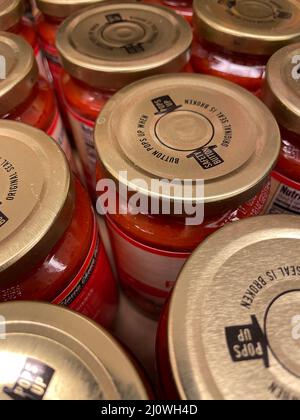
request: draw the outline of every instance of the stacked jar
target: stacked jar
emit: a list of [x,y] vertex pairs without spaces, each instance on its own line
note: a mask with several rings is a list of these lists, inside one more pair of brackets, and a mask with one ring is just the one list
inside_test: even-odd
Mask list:
[[16,300],[32,300],[43,301],[66,306],[88,316],[106,327],[110,326],[114,318],[117,307],[118,297],[115,283],[104,248],[99,238],[97,223],[87,194],[77,179],[71,172],[64,154],[55,142],[41,131],[27,125],[0,119],[0,142],[1,146],[0,169],[0,244],[0,302]]
[[60,62],[58,52],[55,45],[58,28],[61,23],[74,12],[99,3],[104,0],[82,0],[79,2],[75,0],[65,0],[61,1],[53,0],[37,0],[37,4],[38,8],[42,14],[38,21],[37,26],[38,35],[41,46],[45,56],[47,58],[49,66],[54,82],[56,89],[59,85],[58,82],[60,74],[62,68]]
[[188,71],[187,65],[190,59],[190,49],[192,41],[192,33],[190,27],[183,18],[165,8],[158,7],[136,3],[116,3],[107,3],[74,14],[60,26],[57,37],[57,48],[60,54],[65,72],[61,76],[61,88],[66,108],[71,124],[77,147],[79,151],[90,191],[95,196],[95,168],[96,158],[93,134],[96,119],[105,104],[116,91],[136,80],[155,74],[184,71]]
[[207,239],[194,254],[181,273],[171,299],[162,319],[157,340],[157,353],[160,378],[164,399],[203,400],[273,400],[300,400],[299,327],[299,287],[300,273],[299,258],[300,236],[300,217],[282,215],[252,218],[227,226]]
[[46,79],[49,80],[49,69],[40,49],[39,46],[36,32],[31,22],[23,18],[24,6],[22,0],[0,0],[0,31],[8,31],[17,34],[21,36],[32,46],[38,65],[40,74]]
[[123,89],[108,103],[98,118],[95,134],[96,149],[99,157],[98,176],[98,192],[100,196],[97,207],[106,217],[111,236],[121,283],[127,294],[143,309],[153,315],[157,315],[175,283],[178,273],[194,249],[209,235],[229,222],[261,214],[268,199],[270,187],[270,174],[277,160],[280,149],[280,133],[274,117],[261,101],[247,91],[232,83],[208,76],[176,74],[149,78]]
[[170,8],[175,11],[186,19],[190,25],[192,25],[193,13],[193,0],[144,0],[145,3],[155,4],[165,6]]
[[262,93],[262,99],[273,113],[280,127],[282,138],[282,147],[279,161],[273,174],[271,199],[268,208],[268,213],[290,213],[300,215],[300,44],[296,44],[282,49],[275,54],[270,60],[267,67],[266,78]]
[[278,1],[266,0],[255,0],[251,1],[245,0],[230,1],[224,0],[194,0],[194,22],[196,37],[193,48],[192,61],[195,72],[212,75],[230,80],[255,93],[261,88],[264,78],[266,65],[270,57],[279,49],[291,43],[300,41],[300,2],[296,0],[282,0]]
[[54,139],[63,149],[69,161],[72,161],[72,153],[69,141],[67,136],[58,110],[54,93],[52,88],[48,82],[39,75],[36,61],[32,49],[22,37],[4,32],[0,32],[0,54],[5,64],[5,74],[0,79],[0,117],[6,119],[22,122],[35,127],[41,129]]

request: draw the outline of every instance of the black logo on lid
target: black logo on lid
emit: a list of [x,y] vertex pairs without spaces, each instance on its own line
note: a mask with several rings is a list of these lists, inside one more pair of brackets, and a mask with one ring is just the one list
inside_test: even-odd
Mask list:
[[182,107],[181,105],[176,105],[176,104],[169,95],[166,95],[153,99],[152,102],[158,112],[154,114],[157,115],[161,115],[163,114],[172,112]]
[[113,14],[106,15],[106,18],[109,24],[115,24],[113,23],[123,22],[123,19],[121,15],[117,13]]
[[8,218],[5,214],[0,211],[0,227],[1,227],[7,223],[9,219]]
[[128,54],[137,54],[145,51],[143,44],[144,43],[139,43],[135,44],[129,44],[122,47],[123,48],[125,49]]
[[55,371],[47,365],[41,362],[31,358],[27,358],[23,367],[15,384],[12,388],[5,387],[4,391],[8,396],[14,400],[43,400],[50,383]]
[[261,328],[255,315],[251,317],[253,324],[230,327],[225,328],[227,343],[232,360],[235,363],[262,359],[266,368],[270,368],[269,360],[267,340],[263,331]]
[[206,170],[215,167],[224,163],[224,161],[222,158],[216,151],[217,146],[215,145],[213,146],[203,147],[196,150],[188,156],[188,158],[192,158],[196,159],[196,160],[202,168]]

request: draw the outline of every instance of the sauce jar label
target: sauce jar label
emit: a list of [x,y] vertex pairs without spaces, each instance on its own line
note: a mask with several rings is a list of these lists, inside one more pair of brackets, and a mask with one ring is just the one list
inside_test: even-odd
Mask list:
[[109,320],[112,314],[108,308],[106,314],[104,314],[105,303],[114,300],[105,295],[106,288],[100,280],[105,278],[105,283],[114,285],[114,279],[104,247],[99,239],[98,226],[95,219],[94,229],[94,233],[91,247],[84,263],[76,276],[68,286],[52,303],[65,306],[75,311],[79,312],[100,323],[106,325],[105,319]]
[[300,184],[295,182],[284,176],[276,172],[273,173],[272,183],[271,194],[267,209],[267,214],[293,214],[300,215]]
[[60,115],[58,111],[56,109],[56,113],[53,121],[47,133],[47,134],[55,140],[61,147],[65,153],[67,157],[67,158],[70,162],[72,159],[72,153],[70,144]]
[[150,247],[143,244],[129,237],[117,227],[115,223],[107,216],[107,222],[118,266],[118,271],[120,279],[123,285],[134,289],[140,294],[158,306],[162,306],[167,298],[175,283],[178,275],[181,269],[191,254],[187,253],[172,252]]
[[60,73],[62,68],[60,62],[59,56],[57,50],[52,45],[48,44],[47,44],[41,40],[39,42],[40,44],[45,57],[46,57],[49,70],[55,83],[57,84],[59,79]]
[[95,179],[96,157],[96,153],[94,145],[94,130],[95,124],[93,121],[86,119],[82,117],[78,114],[74,112],[71,108],[67,106],[67,112],[76,144],[81,160],[83,164],[86,180],[89,187],[91,191],[95,191]]
[[34,52],[35,56],[38,66],[40,75],[44,78],[50,82],[52,82],[52,78],[51,73],[49,68],[48,63],[46,59],[43,54],[42,50],[40,49],[38,45],[35,48]]

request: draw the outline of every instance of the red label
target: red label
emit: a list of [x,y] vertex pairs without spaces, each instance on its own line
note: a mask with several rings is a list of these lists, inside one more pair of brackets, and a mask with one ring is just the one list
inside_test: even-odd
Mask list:
[[88,254],[84,263],[75,278],[71,281],[69,285],[52,303],[62,305],[81,313],[94,320],[106,327],[110,326],[114,318],[116,309],[117,297],[117,289],[105,250],[99,238],[98,227],[95,219],[94,226],[94,231],[92,243]]
[[67,135],[60,115],[57,109],[55,115],[55,116],[51,125],[47,132],[47,134],[55,140],[61,147],[65,153],[69,161],[72,162],[72,152],[69,140]]
[[176,282],[179,273],[186,261],[190,257],[190,253],[171,252],[150,247],[139,242],[129,237],[116,226],[108,216],[107,221],[116,258],[120,280],[125,286],[129,286],[150,301],[159,306],[162,306]]

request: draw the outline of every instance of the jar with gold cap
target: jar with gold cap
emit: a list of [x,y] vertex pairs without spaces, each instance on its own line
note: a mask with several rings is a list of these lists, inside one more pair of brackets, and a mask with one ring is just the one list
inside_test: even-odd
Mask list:
[[165,398],[179,398],[183,400],[300,400],[300,326],[299,305],[300,293],[299,289],[300,273],[299,257],[300,239],[300,220],[297,216],[279,215],[252,218],[228,225],[207,239],[195,252],[181,273],[168,306],[161,321],[157,343],[157,356],[160,376]]
[[60,54],[65,72],[62,74],[61,85],[66,106],[76,143],[83,163],[87,181],[91,191],[95,194],[95,166],[96,158],[93,135],[95,122],[105,103],[116,91],[132,82],[150,75],[162,73],[178,72],[184,69],[190,59],[190,49],[192,41],[192,33],[190,27],[183,18],[168,9],[139,3],[132,3],[108,2],[102,5],[83,11],[74,14],[61,25],[57,37],[57,47]]
[[38,65],[40,74],[49,81],[49,69],[40,49],[39,46],[36,33],[32,23],[27,20],[23,18],[24,7],[23,0],[0,0],[0,31],[8,31],[17,34],[21,36],[32,46]]
[[37,6],[42,14],[38,21],[37,25],[38,37],[44,53],[48,61],[49,66],[56,88],[58,87],[58,80],[62,69],[59,57],[55,44],[57,31],[60,24],[73,13],[93,5],[103,2],[103,0],[47,0],[37,0]]
[[111,326],[117,307],[118,297],[115,282],[102,244],[99,239],[97,223],[87,194],[77,179],[71,172],[64,154],[54,141],[43,132],[24,124],[4,120],[0,120],[0,142],[1,146],[0,169],[0,286],[0,302],[16,300],[38,300],[66,306],[88,316],[105,326]]
[[155,4],[165,6],[170,8],[175,11],[186,19],[190,25],[192,25],[193,11],[193,0],[144,0],[145,3]]
[[300,42],[300,0],[238,0],[234,1],[226,0],[194,0],[194,23],[196,34],[196,39],[193,46],[192,61],[195,72],[221,77],[234,82],[251,91],[256,93],[261,87],[265,73],[265,69],[269,58],[279,49],[291,43]]
[[[260,214],[263,210],[269,194],[270,184],[270,173],[276,163],[280,149],[280,134],[275,119],[265,105],[252,94],[232,83],[209,76],[177,74],[153,77],[135,83],[117,93],[104,109],[97,120],[95,135],[96,150],[99,157],[98,176],[100,182],[97,186],[99,197],[97,207],[100,212],[105,214],[111,235],[121,282],[128,295],[142,308],[153,314],[159,313],[175,282],[180,270],[192,252],[207,236],[231,221]],[[116,185],[116,194],[109,180],[106,186],[106,179],[113,180]],[[114,208],[112,199],[115,195],[120,202]]]
[[282,140],[282,148],[279,160],[276,168],[273,173],[272,188],[272,192],[268,209],[268,213],[290,213],[300,215],[300,44],[295,44],[284,48],[277,52],[270,60],[267,67],[265,83],[262,92],[262,99],[273,113],[279,124],[281,130]]
[[25,401],[74,400],[104,401],[111,400],[148,400],[150,396],[149,388],[138,367],[133,360],[124,350],[119,343],[104,330],[86,318],[67,309],[41,303],[27,302],[15,302],[11,303],[0,304],[0,330],[3,334],[3,338],[0,342],[0,399]]
[[0,55],[5,65],[2,67],[5,74],[1,75],[0,80],[0,117],[25,123],[40,129],[44,131],[58,142],[70,161],[72,155],[70,145],[58,110],[54,93],[51,87],[47,81],[39,75],[36,61],[32,50],[26,41],[20,36],[6,32],[0,32]]

